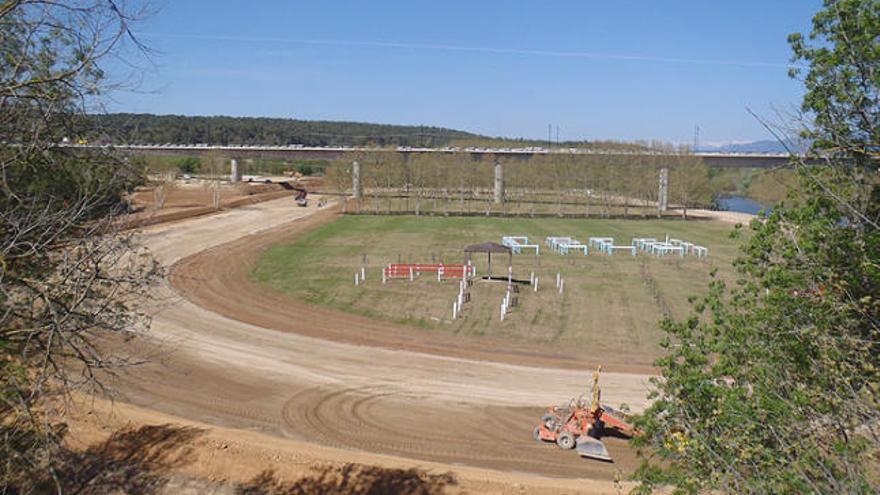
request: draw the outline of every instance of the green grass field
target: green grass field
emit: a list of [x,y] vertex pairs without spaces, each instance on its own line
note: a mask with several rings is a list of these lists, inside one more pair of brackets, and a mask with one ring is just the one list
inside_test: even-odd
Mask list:
[[[677,318],[689,314],[688,296],[703,292],[715,267],[722,278],[732,279],[731,262],[737,251],[736,242],[729,237],[732,225],[714,222],[680,221],[544,219],[345,216],[290,243],[272,247],[262,256],[253,274],[255,280],[296,297],[359,314],[421,327],[426,330],[468,335],[491,335],[510,339],[564,345],[588,345],[601,338],[603,347],[627,348],[649,355],[657,354],[661,334],[658,324],[665,310]],[[400,279],[381,284],[381,268],[391,262],[463,262],[463,246],[484,241],[500,242],[501,235],[528,235],[532,242],[542,244],[542,255],[525,254],[513,256],[514,278],[529,279],[531,271],[539,277],[538,292],[522,286],[518,306],[500,323],[499,306],[505,291],[505,283],[476,282],[472,290],[472,303],[466,304],[462,318],[452,321],[450,311],[459,286],[455,281],[438,282],[427,274],[413,282]],[[619,253],[611,257],[595,253],[563,256],[544,249],[544,238],[549,235],[570,236],[585,242],[592,236],[614,237],[617,244],[629,244],[632,236],[662,238],[668,235],[709,247],[709,258],[703,261],[692,256],[658,258],[642,254],[636,257]],[[506,255],[493,257],[495,275],[506,274]],[[367,270],[366,285],[354,287],[354,274],[363,265]],[[473,257],[480,276],[486,273],[486,254]],[[557,271],[565,278],[565,292],[561,296],[554,286]]]

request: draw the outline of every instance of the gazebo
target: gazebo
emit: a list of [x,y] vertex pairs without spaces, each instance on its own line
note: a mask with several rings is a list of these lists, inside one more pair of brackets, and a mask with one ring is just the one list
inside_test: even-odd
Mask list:
[[512,268],[512,251],[509,247],[493,242],[485,242],[479,244],[471,245],[464,248],[466,258],[470,263],[472,253],[487,253],[488,257],[488,271],[487,275],[490,280],[492,276],[492,253],[503,253],[508,255],[508,268]]

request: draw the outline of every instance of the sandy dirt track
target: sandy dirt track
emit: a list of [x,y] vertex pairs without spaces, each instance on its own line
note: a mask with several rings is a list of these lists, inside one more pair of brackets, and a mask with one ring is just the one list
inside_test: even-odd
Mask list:
[[[624,440],[609,438],[606,442],[617,464],[580,460],[575,454],[532,442],[531,431],[544,406],[561,402],[585,387],[589,379],[590,358],[578,367],[575,354],[534,352],[514,346],[498,347],[484,341],[453,342],[443,337],[432,340],[411,331],[322,308],[276,299],[239,282],[261,248],[285,236],[291,236],[332,219],[333,211],[297,207],[287,197],[214,215],[146,229],[141,237],[166,266],[178,262],[172,281],[160,289],[152,333],[164,351],[156,361],[125,376],[119,386],[126,400],[143,407],[218,426],[251,430],[341,449],[390,455],[404,458],[550,476],[611,480],[617,471],[630,472],[637,462]],[[604,399],[611,404],[628,403],[635,411],[644,408],[649,368],[642,357],[619,356],[603,376]],[[256,305],[256,314],[284,314],[282,322],[235,314],[236,302],[262,300],[268,304]],[[154,344],[141,343],[150,351],[154,351]],[[362,329],[362,340],[351,337]]]
[[[151,434],[137,436],[133,442],[126,442],[118,458],[129,459],[129,448],[134,447],[156,462],[151,463],[151,468],[165,483],[155,483],[156,495],[239,495],[234,484],[247,483],[267,472],[272,472],[277,479],[292,483],[307,477],[324,476],[328,469],[354,464],[401,470],[415,469],[428,475],[441,476],[452,474],[453,478],[442,490],[410,491],[418,493],[522,495],[526,493],[535,495],[582,494],[620,495],[621,491],[607,481],[578,478],[550,478],[528,474],[422,461],[372,453],[338,449],[245,430],[219,427],[117,402],[112,404],[88,398],[77,409],[88,414],[74,413],[80,417],[74,423],[71,437],[77,440],[71,447],[82,449],[113,440],[110,435],[122,431],[148,429]],[[625,494],[631,487],[631,483],[623,482],[620,487]],[[162,471],[162,465],[175,465],[172,472]],[[187,442],[180,442],[180,437],[186,438]]]

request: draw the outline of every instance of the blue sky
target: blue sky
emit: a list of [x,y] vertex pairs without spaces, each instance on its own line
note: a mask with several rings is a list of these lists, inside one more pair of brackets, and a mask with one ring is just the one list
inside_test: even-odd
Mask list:
[[692,142],[695,124],[700,126],[702,143],[756,140],[770,137],[746,110],[746,106],[775,121],[776,110],[789,111],[801,101],[802,84],[787,77],[790,52],[785,38],[793,31],[807,32],[821,0],[752,0],[482,1],[374,1],[158,0],[156,13],[136,27],[137,36],[156,51],[138,90],[116,93],[107,110],[166,114],[260,116],[446,126],[490,135],[546,138],[548,124],[559,125],[561,139],[636,139]]

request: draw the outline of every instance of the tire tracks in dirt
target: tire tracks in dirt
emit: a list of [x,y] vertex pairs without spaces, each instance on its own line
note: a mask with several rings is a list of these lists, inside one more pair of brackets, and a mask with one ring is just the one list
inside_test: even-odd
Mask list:
[[[145,239],[165,264],[176,263],[169,286],[158,289],[162,298],[183,297],[154,316],[154,336],[175,351],[164,359],[123,377],[119,385],[129,402],[188,418],[244,429],[254,429],[345,449],[395,455],[414,459],[562,477],[586,477],[609,480],[619,471],[632,471],[638,462],[624,440],[609,438],[606,443],[617,464],[584,461],[573,453],[533,442],[530,434],[543,408],[582,388],[595,361],[604,356],[572,356],[516,345],[493,341],[432,334],[300,302],[251,284],[248,271],[262,251],[274,243],[290,239],[335,218],[334,210],[301,210],[280,200],[146,231]],[[603,379],[606,400],[644,407],[647,378],[645,365],[627,364],[627,356],[620,356]]]
[[[617,460],[617,466],[587,462],[570,452],[562,452],[552,444],[538,444],[531,439],[531,432],[540,409],[483,408],[447,409],[438,406],[426,407],[396,392],[381,392],[372,387],[335,390],[308,389],[290,398],[283,408],[284,431],[287,435],[341,448],[363,450],[418,459],[498,469],[532,472],[553,476],[578,476],[608,479],[609,468],[629,471],[636,468],[636,461],[629,455]],[[612,450],[627,449],[623,440],[609,438]],[[450,437],[449,431],[457,431],[458,435]],[[394,410],[405,412],[395,414]]]

